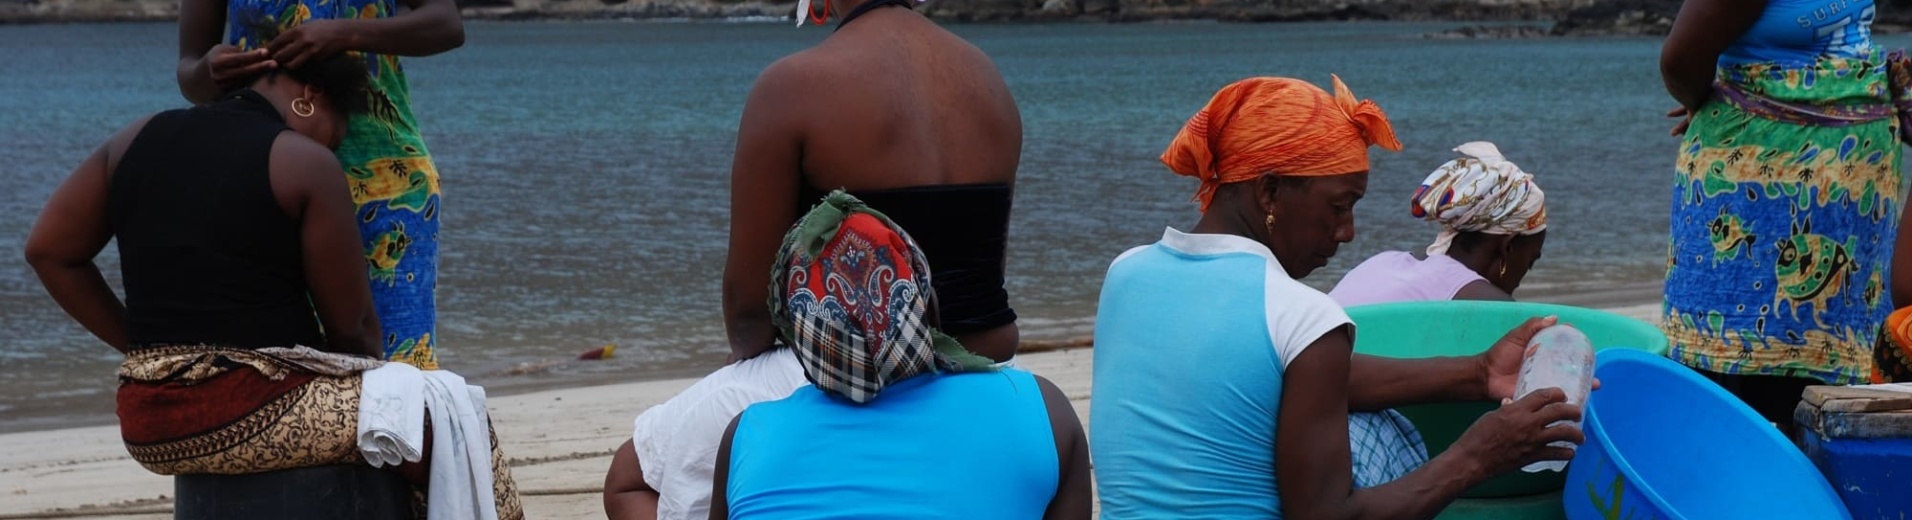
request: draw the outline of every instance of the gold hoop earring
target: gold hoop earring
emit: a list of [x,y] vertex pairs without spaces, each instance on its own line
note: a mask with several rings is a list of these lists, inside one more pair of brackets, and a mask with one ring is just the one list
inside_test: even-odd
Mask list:
[[1266,215],[1264,222],[1265,226],[1269,232],[1272,232],[1272,227],[1274,223],[1275,218],[1272,213]]
[[310,117],[315,114],[316,110],[312,102],[302,97],[291,100],[290,107],[293,113],[300,117]]
[[1504,279],[1507,274],[1507,266],[1503,263],[1499,273],[1499,276]]

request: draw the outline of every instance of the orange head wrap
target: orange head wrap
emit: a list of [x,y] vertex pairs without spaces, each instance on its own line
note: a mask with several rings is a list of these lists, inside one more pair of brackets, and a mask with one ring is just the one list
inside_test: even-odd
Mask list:
[[1289,78],[1259,77],[1238,81],[1221,89],[1200,112],[1193,115],[1160,158],[1176,174],[1198,178],[1202,183],[1195,197],[1206,212],[1218,185],[1252,180],[1266,173],[1288,176],[1322,176],[1354,173],[1369,170],[1367,147],[1377,145],[1394,152],[1402,149],[1384,112],[1370,100],[1358,100],[1338,77],[1333,77],[1333,96],[1308,82]]

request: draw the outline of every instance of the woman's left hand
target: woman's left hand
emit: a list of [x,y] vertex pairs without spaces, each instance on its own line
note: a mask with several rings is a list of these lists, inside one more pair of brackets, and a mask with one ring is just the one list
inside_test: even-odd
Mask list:
[[350,49],[350,43],[356,36],[350,31],[353,20],[308,20],[274,38],[268,47],[273,51],[272,59],[279,64],[281,69],[296,69],[312,61],[325,59]]
[[[1488,399],[1505,404],[1522,396],[1513,395],[1518,385],[1519,373],[1524,360],[1526,347],[1536,333],[1559,323],[1558,316],[1548,316],[1543,318],[1530,318],[1509,332],[1483,353],[1477,356],[1481,370],[1481,377]],[[1602,385],[1597,377],[1592,380],[1592,389],[1597,390]]]
[[1485,352],[1477,356],[1481,369],[1481,379],[1487,398],[1497,401],[1513,397],[1527,344],[1537,332],[1558,323],[1558,318],[1553,315],[1542,318],[1530,318],[1509,332],[1497,341]]
[[1691,111],[1684,107],[1678,107],[1668,112],[1666,117],[1673,118],[1679,118],[1680,120],[1673,128],[1669,134],[1675,137],[1682,137],[1688,129],[1693,119],[1693,115]]

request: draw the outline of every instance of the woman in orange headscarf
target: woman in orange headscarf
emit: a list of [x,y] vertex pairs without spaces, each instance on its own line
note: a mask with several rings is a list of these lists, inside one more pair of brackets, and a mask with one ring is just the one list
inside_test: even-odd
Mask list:
[[1578,429],[1546,425],[1580,415],[1558,390],[1538,392],[1484,417],[1447,451],[1429,460],[1414,428],[1387,408],[1427,402],[1510,398],[1524,345],[1534,332],[1552,323],[1552,319],[1531,319],[1475,358],[1396,360],[1352,355],[1352,322],[1328,296],[1297,281],[1324,264],[1354,233],[1352,208],[1366,190],[1369,146],[1400,149],[1384,113],[1371,101],[1359,101],[1336,77],[1333,95],[1298,79],[1264,77],[1240,81],[1223,88],[1182,130],[1161,158],[1173,172],[1199,179],[1200,219],[1189,234],[1169,228],[1160,242],[1128,251],[1114,262],[1105,278],[1096,321],[1090,445],[1104,518],[1313,518],[1430,517],[1472,484],[1538,460],[1565,460],[1572,452],[1546,443],[1581,440]]

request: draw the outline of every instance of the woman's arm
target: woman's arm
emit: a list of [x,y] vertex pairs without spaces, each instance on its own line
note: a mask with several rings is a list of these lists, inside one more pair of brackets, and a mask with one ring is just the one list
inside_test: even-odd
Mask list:
[[1482,417],[1453,447],[1401,478],[1372,488],[1354,489],[1348,423],[1351,342],[1345,328],[1328,333],[1308,347],[1285,369],[1281,405],[1277,425],[1277,487],[1285,517],[1328,520],[1431,518],[1469,487],[1491,476],[1537,460],[1565,459],[1572,455],[1569,450],[1544,446],[1547,441],[1580,439],[1578,430],[1567,426],[1550,428],[1551,421],[1578,416],[1578,409],[1564,403],[1564,395],[1556,390],[1542,391]]
[[345,181],[345,175],[332,151],[306,137],[290,132],[283,132],[273,144],[270,162],[272,187],[276,199],[285,212],[300,223],[301,247],[308,291],[325,333],[327,351],[383,358],[380,326],[375,318],[364,251],[356,221],[356,212]]
[[1512,397],[1525,347],[1534,334],[1559,322],[1556,317],[1530,318],[1506,334],[1482,353],[1474,356],[1412,359],[1400,359],[1354,354],[1350,363],[1348,397],[1350,409],[1356,411],[1375,411],[1420,403],[1470,401],[1492,401]]
[[1347,394],[1350,412],[1376,411],[1416,404],[1444,402],[1489,401],[1483,382],[1483,370],[1477,357],[1447,357],[1404,359],[1355,354],[1350,359]]
[[25,246],[25,258],[48,292],[60,307],[100,340],[123,352],[127,345],[127,336],[124,305],[105,280],[94,259],[112,237],[106,213],[111,175],[119,157],[150,118],[144,118],[122,130],[98,148],[55,190],[32,227]]
[[634,449],[634,441],[627,440],[615,452],[604,485],[604,506],[608,520],[656,520],[660,493],[645,482],[642,466]]
[[793,112],[802,106],[790,88],[797,83],[790,78],[796,71],[782,60],[767,68],[749,94],[739,126],[736,149],[732,163],[729,243],[722,285],[724,318],[733,360],[753,357],[771,348],[776,336],[767,305],[770,270],[788,229],[794,222],[800,170],[802,130]]
[[710,501],[709,516],[710,520],[725,520],[729,519],[727,488],[732,446],[737,427],[743,414],[739,414],[726,428],[717,454],[714,468],[713,487]]
[[307,21],[281,34],[269,44],[273,59],[288,68],[296,68],[311,60],[323,59],[344,51],[355,51],[398,56],[430,56],[456,49],[464,44],[465,36],[459,11],[453,0],[406,0],[409,10],[380,18],[315,19]]
[[1351,345],[1346,328],[1332,331],[1312,344],[1284,370],[1282,400],[1277,425],[1277,487],[1285,517],[1330,520],[1377,518],[1430,518],[1465,489],[1483,478],[1486,470],[1481,465],[1451,457],[1437,458],[1416,472],[1384,487],[1355,490],[1352,473],[1352,458],[1348,428]]
[[1719,56],[1736,40],[1746,33],[1764,12],[1767,0],[1686,0],[1662,49],[1661,70],[1666,89],[1688,112],[1696,112],[1710,98]]
[[220,44],[220,40],[225,31],[227,1],[223,0],[181,0],[178,21],[178,59],[176,78],[183,96],[192,103],[199,104],[210,102],[220,94],[244,84],[254,76],[276,66],[265,49],[243,52],[235,46]]
[[1086,437],[1076,410],[1065,394],[1050,381],[1039,376],[1035,376],[1047,409],[1058,454],[1058,487],[1044,515],[1044,520],[1087,520],[1093,516],[1093,492],[1090,461]]

